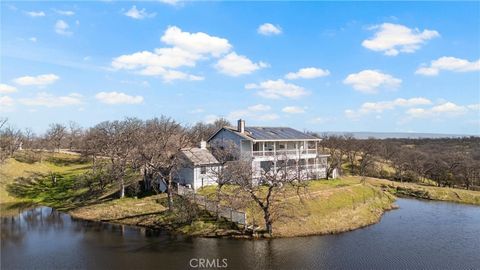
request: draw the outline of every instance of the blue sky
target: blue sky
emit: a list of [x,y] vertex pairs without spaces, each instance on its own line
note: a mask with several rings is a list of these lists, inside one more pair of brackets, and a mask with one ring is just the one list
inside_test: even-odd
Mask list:
[[367,2],[179,2],[170,0],[166,2],[1,2],[0,114],[19,128],[31,127],[38,132],[44,131],[49,123],[75,121],[86,127],[104,120],[121,119],[126,116],[145,118],[163,115],[170,116],[186,124],[226,117],[233,122],[240,117],[246,119],[247,125],[290,126],[303,130],[332,131],[424,132],[460,134],[480,134],[480,3],[419,2],[391,3]]

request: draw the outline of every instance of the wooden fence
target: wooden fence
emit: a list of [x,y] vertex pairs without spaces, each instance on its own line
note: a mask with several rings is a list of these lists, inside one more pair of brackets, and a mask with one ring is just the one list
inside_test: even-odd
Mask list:
[[178,185],[177,188],[177,194],[183,197],[187,198],[196,204],[202,207],[209,212],[214,215],[225,218],[231,221],[242,225],[247,226],[247,218],[245,212],[238,211],[230,207],[218,205],[216,201],[212,201],[204,196],[198,194],[193,190],[184,186]]

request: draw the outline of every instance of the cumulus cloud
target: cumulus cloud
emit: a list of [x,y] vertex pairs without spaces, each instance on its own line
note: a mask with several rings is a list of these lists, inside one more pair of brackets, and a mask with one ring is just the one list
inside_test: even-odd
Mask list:
[[46,85],[51,84],[58,80],[60,77],[54,74],[42,74],[44,75],[32,76],[25,76],[17,78],[13,80],[16,84],[24,86],[28,86],[32,85],[37,86],[42,86]]
[[71,16],[75,15],[75,12],[68,10],[62,10],[54,9],[55,12],[60,15],[67,16]]
[[300,69],[296,72],[291,72],[285,75],[285,78],[290,80],[301,79],[311,79],[320,77],[324,77],[330,75],[330,74],[329,70],[326,70],[318,68],[312,67],[307,67],[309,68],[304,68]]
[[73,32],[69,31],[69,26],[65,21],[61,20],[57,20],[57,21],[54,26],[54,29],[57,34],[68,36],[73,34]]
[[141,20],[139,19],[152,18],[156,16],[156,13],[148,13],[145,8],[141,9],[137,9],[135,5],[133,5],[129,10],[124,13],[124,15],[131,18]]
[[196,54],[209,54],[213,56],[218,57],[223,54],[229,52],[232,46],[227,39],[211,36],[203,32],[191,33],[183,31],[178,27],[174,26],[169,26],[165,32],[161,39],[164,43],[172,46],[177,47],[189,52]]
[[236,120],[240,118],[250,118],[263,121],[269,121],[274,120],[279,118],[280,117],[276,114],[269,111],[271,111],[271,107],[267,105],[261,104],[255,104],[257,105],[250,106],[245,109],[238,110],[230,112],[227,118],[232,121]]
[[259,69],[264,68],[268,66],[268,64],[261,62],[255,63],[253,62],[245,56],[236,54],[235,52],[231,52],[231,53],[227,55],[222,58],[216,63],[215,68],[220,72],[230,76],[234,76],[234,77],[246,74],[249,74]]
[[274,35],[278,35],[282,33],[282,29],[278,25],[276,26],[270,23],[264,23],[258,27],[257,31],[259,34],[269,36]]
[[262,82],[259,84],[253,84],[255,83],[245,85],[245,89],[259,89],[258,94],[263,97],[273,99],[277,99],[282,97],[289,98],[298,98],[302,96],[309,94],[304,88],[294,84],[287,83],[281,79],[278,80],[269,80]]
[[293,106],[287,106],[283,108],[282,111],[286,113],[297,114],[301,113],[305,113],[305,109],[301,107]]
[[95,98],[101,102],[107,104],[112,104],[110,105],[119,104],[139,104],[143,102],[144,98],[141,96],[131,96],[124,93],[118,92],[112,91],[114,92],[100,92],[95,95]]
[[[194,67],[198,61],[210,59],[212,57],[220,57],[231,49],[230,43],[225,39],[209,35],[201,32],[195,33],[184,32],[179,28],[171,25],[160,39],[165,43],[173,46],[165,48],[158,48],[153,51],[142,51],[131,54],[124,55],[114,58],[111,64],[114,69],[120,69],[133,70],[142,75],[153,76],[161,76],[165,81],[180,80],[202,80],[203,76],[193,75],[179,71],[174,69],[185,67]],[[244,69],[230,70],[232,72],[245,72],[248,70],[244,67]],[[251,63],[254,65],[260,65],[260,63]],[[229,67],[233,69],[236,67]]]
[[7,96],[0,96],[0,111],[9,111],[14,105],[14,101],[11,97]]
[[17,91],[17,89],[13,86],[12,86],[5,84],[0,84],[0,94],[2,94],[13,93]]
[[25,98],[18,100],[23,104],[29,106],[33,106],[56,107],[61,107],[74,105],[78,105],[82,104],[82,96],[76,93],[72,93],[66,96],[57,96],[44,92],[42,92],[37,94],[34,98]]
[[466,106],[461,106],[451,102],[444,102],[444,103],[434,106],[430,108],[413,108],[406,111],[407,115],[413,118],[428,118],[444,116],[455,116],[464,114],[467,110]]
[[383,73],[377,70],[363,70],[362,72],[356,73],[351,74],[346,77],[343,82],[345,84],[350,85],[356,90],[360,92],[367,93],[377,93],[379,88],[385,88],[394,89],[399,87],[402,81],[402,80],[394,77],[388,74]]
[[452,57],[441,57],[437,59],[430,62],[430,66],[424,66],[417,69],[415,73],[427,76],[434,76],[438,75],[441,70],[444,70],[456,72],[465,72],[480,71],[480,59],[476,61],[471,61],[463,59]]
[[398,55],[400,52],[405,53],[412,53],[419,49],[428,40],[440,36],[438,32],[434,30],[430,30],[426,29],[422,31],[416,28],[412,29],[400,24],[385,23],[371,27],[372,30],[377,30],[373,37],[362,42],[362,46],[368,49],[375,51],[383,52],[385,55],[392,56]]
[[25,12],[28,16],[33,17],[44,17],[45,15],[46,14],[42,11],[27,11]]
[[357,118],[361,116],[361,115],[365,115],[371,113],[381,113],[386,110],[392,110],[398,107],[409,107],[432,104],[431,100],[423,97],[416,97],[407,99],[403,98],[398,98],[394,100],[388,101],[370,102],[366,102],[361,105],[360,108],[356,110],[350,109],[345,110],[345,115],[349,118]]
[[170,5],[174,6],[178,5],[183,1],[179,0],[158,0],[159,2]]

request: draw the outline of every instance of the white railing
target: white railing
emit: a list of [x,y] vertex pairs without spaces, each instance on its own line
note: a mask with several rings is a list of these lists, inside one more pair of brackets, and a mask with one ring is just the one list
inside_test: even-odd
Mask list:
[[271,151],[253,151],[252,154],[255,157],[260,157],[264,156],[266,157],[271,156],[275,156],[288,155],[286,156],[295,155],[313,154],[317,154],[317,149],[302,149],[304,150],[296,149],[290,149],[284,150],[286,149],[279,149],[281,150]]

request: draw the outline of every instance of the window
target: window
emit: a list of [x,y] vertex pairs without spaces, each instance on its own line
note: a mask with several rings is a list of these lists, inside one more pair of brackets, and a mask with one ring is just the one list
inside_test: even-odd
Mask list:
[[200,169],[200,174],[204,175],[205,173],[206,175],[206,168],[207,170],[206,166],[201,166]]
[[263,172],[268,172],[272,169],[273,165],[273,162],[271,161],[261,161],[260,164],[261,168],[265,171]]
[[286,147],[285,143],[279,143],[279,149],[285,149],[286,148],[285,145]]

